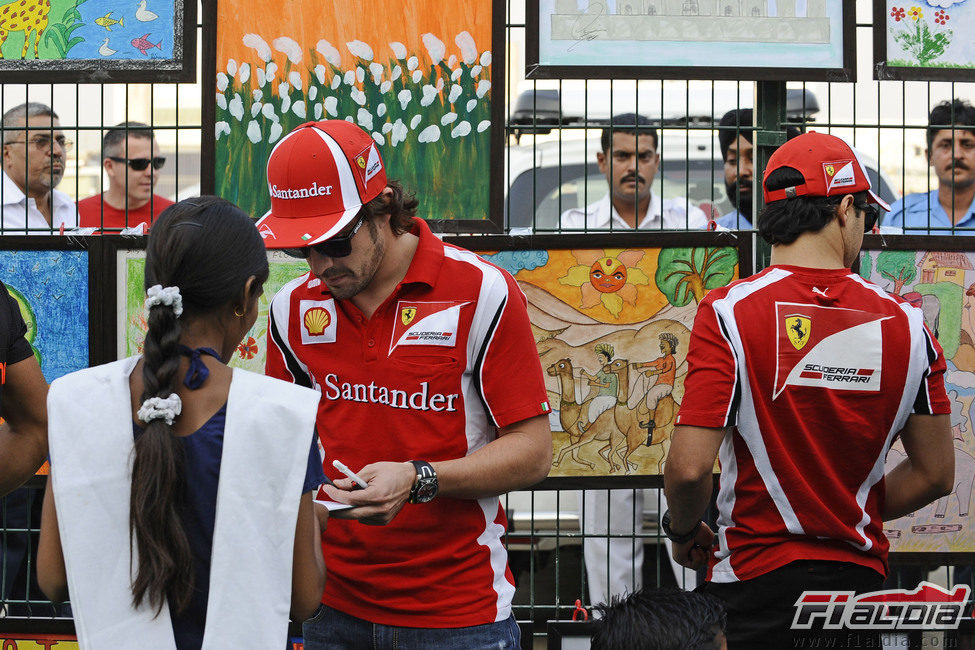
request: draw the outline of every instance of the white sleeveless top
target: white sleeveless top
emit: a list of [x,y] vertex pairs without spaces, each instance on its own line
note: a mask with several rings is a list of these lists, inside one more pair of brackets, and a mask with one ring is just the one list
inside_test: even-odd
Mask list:
[[[286,640],[291,598],[293,548],[299,503],[308,463],[308,438],[315,425],[319,392],[234,368],[228,399],[214,526],[209,592],[203,648],[282,648]],[[66,375],[52,383],[48,398],[51,475],[73,615],[80,648],[176,650],[167,603],[157,617],[147,602],[133,609],[131,585],[137,570],[137,550],[128,537],[133,439],[129,377],[140,357],[133,357]]]

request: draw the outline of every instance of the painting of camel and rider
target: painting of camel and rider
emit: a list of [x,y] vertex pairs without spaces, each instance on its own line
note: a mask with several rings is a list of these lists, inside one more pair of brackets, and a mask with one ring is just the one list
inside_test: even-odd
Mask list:
[[[0,0],[0,69],[6,78],[19,72],[26,74],[74,72],[93,75],[95,81],[190,81],[195,73],[195,55],[196,3],[175,0]],[[38,81],[35,76],[24,81]],[[78,81],[77,73],[71,80]]]
[[560,237],[558,248],[481,252],[484,258],[512,273],[527,296],[529,314],[553,409],[551,418],[554,456],[550,477],[642,476],[660,475],[683,392],[683,380],[687,370],[686,353],[697,305],[709,289],[722,286],[739,277],[742,252],[740,248],[700,244],[661,248],[621,247],[618,240],[606,240],[606,247],[593,247],[599,236],[579,238],[580,247],[565,247],[569,237]]

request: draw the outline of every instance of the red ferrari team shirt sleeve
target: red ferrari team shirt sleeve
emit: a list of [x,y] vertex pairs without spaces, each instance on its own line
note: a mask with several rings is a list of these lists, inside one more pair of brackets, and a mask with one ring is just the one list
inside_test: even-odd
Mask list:
[[735,424],[739,393],[734,354],[725,329],[714,309],[709,295],[700,304],[694,320],[687,356],[688,370],[684,383],[685,392],[676,423],[680,425],[688,425],[712,428],[723,428]]
[[524,294],[510,275],[502,271],[506,285],[506,297],[499,306],[495,322],[486,335],[483,358],[475,360],[475,377],[480,383],[482,396],[496,425],[502,427],[550,412],[549,404],[538,354],[531,331]]
[[944,375],[946,371],[946,363],[943,351],[940,345],[925,325],[924,330],[928,365],[928,369],[921,381],[914,404],[913,413],[918,414],[949,414],[951,409],[944,384]]

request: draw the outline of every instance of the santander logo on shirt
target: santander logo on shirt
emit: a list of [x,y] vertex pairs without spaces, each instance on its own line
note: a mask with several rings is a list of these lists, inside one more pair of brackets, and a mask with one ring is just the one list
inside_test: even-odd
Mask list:
[[772,399],[776,399],[787,386],[808,386],[836,390],[854,390],[879,392],[881,384],[883,343],[881,323],[891,317],[859,310],[807,304],[776,302],[776,374]]

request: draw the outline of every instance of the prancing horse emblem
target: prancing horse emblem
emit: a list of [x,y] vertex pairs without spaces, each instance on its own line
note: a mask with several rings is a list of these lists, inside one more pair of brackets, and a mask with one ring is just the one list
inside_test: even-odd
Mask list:
[[416,314],[416,308],[412,307],[406,307],[401,310],[401,320],[404,326],[409,326],[414,319]]
[[810,318],[801,315],[793,314],[785,317],[788,338],[796,350],[800,350],[808,343],[811,327],[811,322]]

